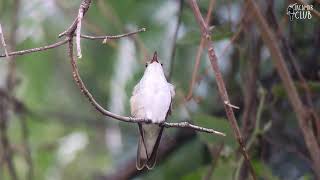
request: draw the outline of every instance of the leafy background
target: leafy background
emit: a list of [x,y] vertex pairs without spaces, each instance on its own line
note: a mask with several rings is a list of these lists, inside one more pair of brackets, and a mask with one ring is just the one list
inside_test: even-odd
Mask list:
[[[217,86],[206,55],[202,56],[199,73],[202,79],[194,88],[194,98],[189,101],[184,100],[188,92],[196,53],[200,40],[200,33],[189,5],[184,1],[176,47],[176,54],[173,60],[169,58],[174,44],[174,32],[177,25],[179,6],[180,1],[174,0],[120,0],[97,0],[92,3],[83,23],[83,31],[87,34],[99,35],[106,34],[110,35],[122,33],[144,27],[148,30],[132,38],[126,38],[109,42],[105,45],[98,41],[82,40],[83,58],[78,61],[81,75],[88,88],[99,103],[111,111],[123,115],[130,115],[129,100],[133,88],[143,74],[144,64],[150,57],[154,51],[158,52],[167,74],[172,71],[172,82],[176,88],[176,95],[173,114],[169,121],[174,122],[191,120],[196,124],[225,132],[227,136],[223,138],[201,133],[193,134],[182,143],[176,142],[175,135],[181,132],[176,129],[166,129],[164,147],[166,142],[178,144],[167,157],[161,159],[154,170],[129,177],[136,179],[234,179],[241,160],[237,144],[226,118],[222,103],[217,93]],[[30,164],[26,163],[24,137],[22,133],[21,121],[25,121],[29,132],[28,141],[31,153],[34,179],[56,180],[61,179],[91,179],[108,177],[122,168],[126,167],[136,154],[138,135],[137,125],[118,122],[97,113],[80,93],[72,79],[68,58],[64,46],[55,49],[16,57],[17,76],[18,80],[15,90],[11,93],[28,108],[29,112],[10,112],[8,134],[14,154],[13,159],[19,179],[26,179]],[[255,109],[249,113],[253,123],[260,121],[259,133],[254,134],[252,128],[246,136],[246,140],[252,138],[253,142],[249,150],[255,170],[261,179],[314,179],[309,156],[294,113],[287,99],[286,93],[272,64],[270,54],[262,42],[257,28],[250,20],[250,14],[244,14],[245,20],[241,19],[244,12],[244,2],[231,0],[227,1],[216,0],[210,24],[214,25],[213,39],[220,65],[232,103],[240,106],[240,110],[236,110],[236,116],[242,128],[245,102],[252,95]],[[42,46],[57,41],[57,35],[66,29],[76,15],[80,1],[46,0],[23,0],[17,1],[0,0],[0,19],[6,40],[13,32],[16,39],[16,50]],[[286,16],[287,1],[269,1],[273,3],[272,10],[288,40],[300,67],[312,91],[312,100],[318,113],[320,104],[319,64],[320,30],[319,17],[314,17],[310,20],[297,20],[291,23]],[[246,87],[253,57],[258,59],[257,72],[252,75],[256,77],[253,94],[246,94]],[[0,88],[5,86],[8,63],[4,58],[0,60]],[[17,28],[11,33],[13,9],[19,1]],[[10,179],[4,160],[0,162],[0,179]],[[204,16],[208,10],[209,0],[200,0],[199,5]],[[268,17],[267,2],[259,1],[264,14]],[[231,41],[242,25],[244,27],[238,38]],[[318,11],[320,5],[315,1],[308,1]],[[291,74],[298,84],[296,73],[290,65]],[[246,171],[242,170],[241,178],[246,179]],[[266,98],[263,104],[257,108],[262,98]],[[257,111],[261,112],[261,117],[256,118]],[[299,88],[303,99],[305,93]]]

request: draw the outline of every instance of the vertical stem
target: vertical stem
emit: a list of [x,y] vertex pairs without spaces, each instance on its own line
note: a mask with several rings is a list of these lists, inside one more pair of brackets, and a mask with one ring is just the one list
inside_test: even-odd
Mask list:
[[178,18],[175,30],[173,39],[172,43],[172,47],[170,59],[170,64],[169,73],[167,78],[170,83],[172,77],[174,65],[174,62],[176,50],[176,44],[179,28],[181,23],[183,7],[183,0],[179,0],[179,7],[178,14]]
[[0,137],[3,153],[2,152],[3,157],[2,157],[5,162],[6,162],[8,169],[10,175],[12,180],[18,180],[15,168],[13,163],[12,156],[12,151],[10,145],[9,139],[7,133],[7,128],[8,114],[8,110],[6,105],[7,103],[7,99],[6,98],[2,98],[0,101]]
[[[212,68],[214,72],[216,80],[218,87],[219,94],[221,98],[224,103],[224,106],[227,117],[232,128],[235,136],[240,146],[240,150],[243,155],[251,173],[253,179],[256,180],[256,175],[250,161],[250,159],[245,147],[242,136],[231,106],[229,106],[230,102],[225,86],[220,69],[219,68],[217,58],[211,42],[209,45],[208,43],[208,54]],[[196,2],[196,0],[190,0],[190,4],[197,22],[198,22],[203,37],[207,39],[211,39],[210,38],[209,30],[204,21],[198,6]]]

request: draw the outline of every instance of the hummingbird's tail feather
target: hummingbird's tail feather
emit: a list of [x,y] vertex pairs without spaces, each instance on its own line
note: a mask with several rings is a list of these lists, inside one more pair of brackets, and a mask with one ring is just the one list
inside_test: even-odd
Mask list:
[[140,135],[138,144],[137,157],[136,162],[136,166],[137,170],[142,170],[146,165],[148,160],[148,156],[147,151],[145,147],[146,147],[144,137],[144,133],[142,127],[142,126],[139,122],[138,126],[139,124],[139,131]]
[[163,129],[165,127],[160,127],[157,125],[159,128],[159,132],[155,143],[151,154],[149,158],[148,157],[147,167],[148,169],[152,169],[155,166],[157,158],[158,150],[159,145],[161,140]]
[[160,142],[163,130],[163,127],[159,127],[159,125],[153,124],[139,124],[139,128],[140,136],[138,145],[137,160],[136,165],[138,170],[144,169],[145,165],[148,169],[152,169],[155,165],[157,157],[157,152]]

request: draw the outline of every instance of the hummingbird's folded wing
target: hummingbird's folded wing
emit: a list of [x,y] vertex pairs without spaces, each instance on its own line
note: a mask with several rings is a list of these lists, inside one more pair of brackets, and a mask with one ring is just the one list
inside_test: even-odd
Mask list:
[[138,83],[134,88],[133,93],[130,99],[131,113],[132,116],[135,117],[143,118],[145,114],[142,102],[141,101],[141,94],[139,90],[140,90],[140,83]]
[[175,89],[174,85],[173,85],[169,83],[168,83],[170,90],[171,98],[173,99],[175,95]]
[[170,84],[171,83],[168,83],[170,90],[171,97],[171,101],[169,109],[167,113],[166,118],[167,120],[168,115],[171,115],[172,110],[172,106],[173,102],[172,101],[175,95],[175,89],[174,85]]

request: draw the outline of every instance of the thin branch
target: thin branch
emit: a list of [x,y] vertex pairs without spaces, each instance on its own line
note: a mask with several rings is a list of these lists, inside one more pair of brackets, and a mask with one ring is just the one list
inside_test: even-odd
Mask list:
[[113,35],[97,36],[83,35],[79,35],[83,38],[93,40],[103,40],[104,44],[105,43],[109,40],[114,39],[118,39],[129,36],[134,35],[141,32],[145,32],[146,30],[146,28],[142,28],[140,29],[139,29],[135,31],[123,34],[117,35]]
[[[76,31],[78,24],[78,15],[74,20],[72,24],[70,25],[68,29],[58,35],[59,38],[66,35],[74,35],[75,30]],[[89,8],[92,0],[83,0],[80,5],[79,10],[79,12],[81,8],[82,10],[80,11],[84,12],[82,14],[83,17],[85,15]]]
[[[192,74],[192,78],[189,87],[188,96],[187,94],[186,100],[188,101],[192,98],[193,94],[193,89],[196,82],[199,68],[201,59],[201,56],[203,52],[204,47],[207,42],[206,43],[206,39],[201,36],[201,39],[200,44],[197,51],[195,63]],[[211,19],[211,17],[212,12],[215,2],[215,0],[211,0],[209,6],[209,7],[206,18],[206,23],[208,27]]]
[[[238,31],[232,36],[230,42],[222,51],[222,52],[218,58],[219,59],[224,56],[227,51],[231,46],[231,44],[232,44],[238,39],[240,35],[243,30],[243,26],[244,25],[240,24]],[[205,79],[203,78],[208,75],[211,67],[209,66],[207,67],[206,67],[205,71],[200,76],[196,76],[195,79],[196,79],[196,83],[198,83],[198,84],[203,80],[201,79]],[[192,92],[191,95],[190,100],[192,97]]]
[[[232,107],[229,106],[225,104],[224,105],[227,117],[232,128],[235,136],[240,146],[240,149],[249,168],[252,176],[254,180],[256,180],[257,179],[253,168],[251,164],[249,156],[244,145],[243,139],[233,111]],[[208,50],[208,54],[215,76],[220,96],[223,102],[230,102],[221,73],[218,65],[218,61],[212,44],[208,44],[209,49]],[[196,0],[190,0],[190,4],[197,22],[199,24],[202,35],[205,38],[210,37],[208,28],[204,22],[204,21],[198,6]]]
[[[53,44],[47,45],[46,46],[29,49],[18,51],[8,53],[8,56],[14,56],[27,54],[40,51],[44,51],[46,50],[55,48],[65,44],[68,42],[68,39],[64,39]],[[146,31],[146,29],[144,28],[142,28],[136,31],[124,34],[107,36],[97,36],[81,35],[82,38],[93,40],[110,39],[119,39],[123,37],[129,36],[137,33]],[[6,55],[0,54],[0,58],[6,57]]]
[[12,180],[18,180],[16,172],[12,159],[12,152],[11,147],[8,136],[7,129],[8,124],[7,123],[8,118],[8,114],[6,106],[6,99],[1,99],[0,104],[0,138],[2,149],[3,150],[2,155],[4,160],[7,164],[8,170]]
[[[265,128],[267,125],[263,128],[260,127],[261,121],[262,118],[261,118],[264,108],[264,106],[266,94],[265,90],[262,87],[261,89],[260,96],[260,100],[256,116],[256,123],[253,132],[248,140],[246,144],[246,149],[249,150],[252,146],[258,137],[260,135],[264,134],[270,128]],[[238,163],[235,175],[235,180],[239,180],[240,179],[240,175],[241,169],[243,165],[244,160],[242,156],[238,162]]]
[[73,55],[73,46],[72,37],[67,37],[68,41],[68,53],[70,60],[72,68],[73,78],[82,93],[86,96],[89,101],[95,108],[98,111],[104,115],[121,121],[127,122],[131,122],[135,123],[140,122],[151,123],[151,120],[140,118],[126,117],[118,115],[106,110],[98,103],[96,101],[93,97],[92,95],[87,89],[80,76],[77,65],[75,61],[75,57]]
[[80,44],[81,39],[80,36],[81,32],[81,28],[83,15],[84,10],[82,6],[82,4],[81,4],[79,9],[77,25],[76,34],[76,39],[77,53],[78,53],[77,55],[79,59],[82,58],[81,47],[81,42]]
[[20,117],[21,126],[22,136],[24,147],[24,154],[25,160],[28,165],[28,171],[26,179],[28,180],[32,180],[34,176],[33,171],[34,173],[33,166],[32,158],[31,154],[31,150],[29,142],[29,130],[27,124],[27,119],[25,115],[24,115]]
[[215,134],[221,136],[227,136],[224,133],[211,129],[197,126],[189,123],[189,122],[170,123],[165,122],[162,124],[159,125],[166,127],[167,128],[173,127],[178,128],[185,128],[192,129],[197,131],[204,132],[212,134]]
[[9,56],[8,53],[7,47],[5,41],[3,33],[1,23],[0,26],[0,34],[1,42],[3,46],[5,52],[5,56],[8,57]]
[[261,13],[261,11],[255,1],[251,0],[247,0],[247,2],[251,7],[253,13],[258,26],[261,32],[261,35],[264,42],[269,49],[273,62],[282,81],[284,85],[286,91],[288,95],[289,100],[298,119],[299,127],[301,128],[304,138],[307,147],[316,170],[315,173],[318,179],[320,179],[320,148],[316,138],[311,128],[308,124],[310,121],[310,117],[307,112],[299,96],[296,88],[291,77],[283,56],[272,31],[266,21],[264,16]]
[[179,0],[178,4],[179,3],[178,18],[172,42],[170,60],[169,73],[167,77],[169,82],[171,81],[172,76],[173,72],[174,62],[176,51],[176,47],[177,43],[176,43],[178,35],[179,29],[181,23],[183,8],[183,0]]
[[224,104],[232,108],[236,109],[240,109],[240,107],[233,105],[229,102],[228,101],[224,101]]
[[[55,48],[65,44],[68,42],[68,39],[63,39],[65,40],[62,40],[53,44],[44,46],[42,47],[40,47],[29,49],[18,51],[8,53],[9,56],[14,56],[27,54],[40,51],[44,51],[46,50]],[[6,55],[0,55],[0,58],[6,57]]]
[[[227,117],[233,130],[235,136],[240,146],[241,153],[242,153],[245,160],[250,170],[253,179],[255,180],[257,179],[253,168],[250,161],[250,158],[246,150],[242,136],[234,114],[233,111],[233,107],[230,106],[226,104],[224,105]],[[229,102],[229,98],[223,81],[221,72],[220,71],[215,53],[213,47],[209,47],[208,54],[209,52],[209,57],[213,70],[214,71],[218,87],[219,92],[221,99],[225,102]]]

